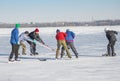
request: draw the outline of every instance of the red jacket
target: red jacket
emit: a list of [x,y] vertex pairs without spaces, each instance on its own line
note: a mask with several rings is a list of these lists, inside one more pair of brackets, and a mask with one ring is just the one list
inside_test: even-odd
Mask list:
[[58,32],[56,35],[56,39],[59,40],[65,40],[65,37],[68,35],[66,33],[62,32]]

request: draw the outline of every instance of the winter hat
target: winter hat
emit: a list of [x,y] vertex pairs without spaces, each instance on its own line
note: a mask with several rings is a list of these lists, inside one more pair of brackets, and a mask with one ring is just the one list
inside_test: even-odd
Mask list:
[[15,24],[15,27],[18,28],[20,27],[20,24],[16,23],[18,24]]
[[66,32],[71,31],[68,29],[66,29]]
[[58,30],[57,28],[56,33],[60,32],[59,28]]
[[37,28],[36,27],[35,32],[39,32],[39,29]]
[[25,31],[25,34],[29,34],[29,31]]
[[109,30],[109,28],[105,28],[104,30],[105,32]]

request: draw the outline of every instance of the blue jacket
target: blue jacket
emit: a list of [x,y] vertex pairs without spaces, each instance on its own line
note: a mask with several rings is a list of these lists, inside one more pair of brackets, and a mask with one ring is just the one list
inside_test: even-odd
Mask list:
[[67,36],[66,37],[66,42],[73,42],[73,40],[75,37],[75,33],[72,33],[74,32],[67,30],[69,31],[66,31]]
[[19,38],[19,32],[18,28],[14,28],[11,33],[11,37],[10,42],[12,44],[18,44]]

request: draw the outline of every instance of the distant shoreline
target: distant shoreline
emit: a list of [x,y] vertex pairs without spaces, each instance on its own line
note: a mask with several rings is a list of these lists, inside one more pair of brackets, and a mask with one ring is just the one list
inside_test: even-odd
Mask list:
[[[117,20],[100,20],[88,22],[60,22],[46,23],[32,23],[34,22],[26,23],[20,23],[21,25],[21,27],[65,27],[72,26],[76,27],[77,26],[82,26],[80,27],[85,26],[119,26],[120,24],[120,20],[119,19]],[[0,24],[0,28],[12,28],[16,25],[15,24],[1,23]]]
[[[67,27],[65,28],[70,27],[68,28],[77,27],[84,27],[82,28],[87,27],[99,27],[97,28],[102,27],[108,27],[107,25],[105,26],[64,26],[64,28]],[[12,27],[0,27],[1,30],[2,28],[5,29],[10,28],[14,28],[14,26]],[[114,26],[109,26],[109,27],[113,28],[111,27],[117,26],[115,27],[120,27],[120,25],[112,25]],[[19,27],[22,28],[37,28],[35,27]],[[52,28],[50,27],[37,27],[40,28]],[[51,27],[54,28],[58,28],[56,27]],[[61,28],[62,28],[62,27],[61,26]]]

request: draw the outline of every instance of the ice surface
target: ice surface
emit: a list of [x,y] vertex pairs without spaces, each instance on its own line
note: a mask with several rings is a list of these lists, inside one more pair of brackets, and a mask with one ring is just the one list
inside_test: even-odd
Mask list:
[[[55,40],[56,29],[60,29],[62,31],[66,31],[64,30],[69,29],[75,32],[76,34],[75,42],[75,46],[79,54],[79,58],[77,60],[75,57],[72,51],[70,51],[72,55],[73,58],[71,60],[67,59],[66,55],[63,59],[57,60],[55,60],[55,52],[42,47],[39,45],[37,45],[37,52],[39,52],[39,56],[30,56],[29,47],[29,46],[26,42],[27,48],[27,55],[26,56],[22,55],[19,56],[21,60],[20,62],[8,63],[8,58],[11,50],[11,46],[9,42],[10,38],[10,33],[12,29],[13,28],[0,28],[0,42],[1,40],[0,47],[0,81],[119,81],[120,79],[120,33],[118,34],[117,38],[118,40],[115,46],[115,50],[118,56],[114,57],[101,57],[102,54],[106,53],[106,46],[108,42],[105,36],[104,29],[105,28],[107,28],[115,30],[119,32],[120,32],[120,27],[120,26],[100,26],[98,27],[55,27],[43,28],[39,28],[40,30],[40,35],[42,39],[43,39],[45,43],[53,48],[56,48],[56,38]],[[26,30],[30,32],[34,30],[36,28],[20,28],[20,33],[21,33]],[[41,59],[45,58],[48,60],[46,61],[39,61],[38,58]],[[19,51],[21,54],[21,47]]]

